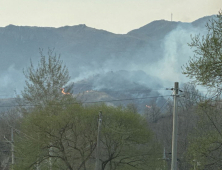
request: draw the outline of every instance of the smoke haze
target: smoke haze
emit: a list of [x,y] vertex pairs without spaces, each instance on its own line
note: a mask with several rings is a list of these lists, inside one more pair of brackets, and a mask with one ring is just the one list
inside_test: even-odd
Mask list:
[[[193,56],[192,49],[186,44],[192,41],[189,35],[206,34],[205,23],[212,17],[205,17],[191,23],[172,22],[161,20],[150,23],[138,29],[131,31],[127,34],[113,34],[106,31],[93,29],[84,25],[80,25],[71,27],[51,28],[25,27],[19,27],[11,25],[0,29],[1,57],[5,63],[1,63],[1,71],[0,75],[1,81],[0,88],[1,98],[10,97],[14,96],[14,90],[16,89],[18,94],[22,90],[25,83],[22,69],[28,67],[31,59],[35,66],[39,58],[38,49],[43,48],[46,55],[49,47],[55,48],[55,52],[59,52],[64,63],[68,67],[71,77],[70,83],[75,82],[74,93],[80,93],[89,90],[100,91],[104,91],[113,98],[124,98],[141,97],[165,94],[167,93],[160,90],[173,86],[174,81],[184,83],[189,81],[181,72],[181,66],[187,62],[189,58]],[[141,91],[146,91],[146,93],[128,93],[131,91]],[[111,91],[122,91],[118,93],[111,93]],[[143,105],[149,101],[140,102]],[[89,84],[84,87],[83,84]]]

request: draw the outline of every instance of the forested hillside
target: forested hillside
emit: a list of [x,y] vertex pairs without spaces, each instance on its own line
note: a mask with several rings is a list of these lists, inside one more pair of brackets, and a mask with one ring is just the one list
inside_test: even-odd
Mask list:
[[[163,20],[154,21],[140,28],[133,30],[126,34],[115,34],[106,31],[88,27],[86,25],[68,26],[57,28],[31,27],[10,25],[0,28],[0,58],[2,62],[0,64],[0,78],[4,81],[0,85],[0,91],[2,98],[14,96],[14,90],[21,91],[24,85],[24,77],[21,71],[30,64],[30,58],[35,66],[39,58],[39,48],[44,50],[45,54],[49,49],[55,49],[56,54],[61,54],[64,63],[69,68],[72,82],[76,82],[97,74],[105,74],[111,71],[115,72],[122,70],[130,72],[140,70],[149,76],[156,77],[162,80],[161,86],[163,84],[168,86],[176,80],[169,80],[170,75],[164,76],[163,72],[171,74],[169,67],[175,71],[180,71],[180,65],[184,63],[192,53],[186,46],[186,42],[190,41],[189,38],[190,34],[203,31],[203,23],[209,20],[210,17],[206,17],[191,23],[171,22]],[[149,81],[154,81],[159,82],[151,78],[148,80],[141,79],[140,82],[147,85],[149,88],[154,87],[149,85]],[[132,82],[137,81],[132,79]]]

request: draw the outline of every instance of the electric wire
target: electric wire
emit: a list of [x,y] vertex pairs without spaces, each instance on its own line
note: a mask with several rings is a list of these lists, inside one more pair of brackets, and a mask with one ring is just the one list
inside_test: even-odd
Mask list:
[[[158,115],[166,105],[169,101],[170,97],[166,100],[166,101],[160,108],[156,114]],[[172,94],[169,96],[173,96],[173,91]]]
[[[139,90],[100,90],[102,91],[98,90],[92,90],[94,89],[83,91],[82,91],[76,94],[82,93],[86,93],[88,91],[92,93],[95,92],[95,93],[98,92],[121,92],[126,93],[130,92],[128,93],[135,92],[147,92],[158,91],[162,91],[167,89],[165,88],[150,89],[148,88],[149,89]],[[13,98],[12,96],[14,95],[0,95],[1,96]],[[22,94],[17,94],[20,95]]]
[[[118,99],[108,100],[92,101],[78,102],[61,103],[57,104],[49,104],[52,105],[62,105],[77,104],[88,104],[108,102],[126,101],[135,100],[141,100],[145,99],[154,98],[165,97],[170,96],[172,95],[163,95],[159,96],[150,96],[148,97],[134,98]],[[16,107],[18,106],[23,107],[21,106],[25,107],[38,106],[40,105],[28,104],[30,105],[24,104],[22,105],[11,105],[5,106],[1,105],[0,107]]]

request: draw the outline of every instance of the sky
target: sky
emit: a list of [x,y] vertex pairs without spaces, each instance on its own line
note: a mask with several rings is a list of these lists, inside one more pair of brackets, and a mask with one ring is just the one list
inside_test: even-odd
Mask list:
[[21,26],[29,26],[52,27],[60,27],[68,25],[70,26],[82,24],[85,24],[90,27],[106,30],[115,33],[123,34],[147,24],[153,21],[162,19],[167,20],[171,20],[171,12],[173,21],[191,22],[202,17],[217,14],[220,9],[222,9],[222,0],[0,0],[0,27],[4,27],[10,24]]

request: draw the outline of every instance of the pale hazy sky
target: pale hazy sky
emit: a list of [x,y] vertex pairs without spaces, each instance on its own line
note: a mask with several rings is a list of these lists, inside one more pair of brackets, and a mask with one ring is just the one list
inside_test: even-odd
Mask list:
[[167,20],[171,20],[171,13],[173,13],[173,21],[191,22],[201,17],[209,15],[217,14],[220,9],[222,9],[222,0],[0,0],[0,28],[10,24],[22,26],[36,26],[59,27],[67,25],[72,26],[72,25],[85,24],[90,27],[106,30],[115,33],[126,33],[131,30],[147,24],[152,21],[162,19]]

